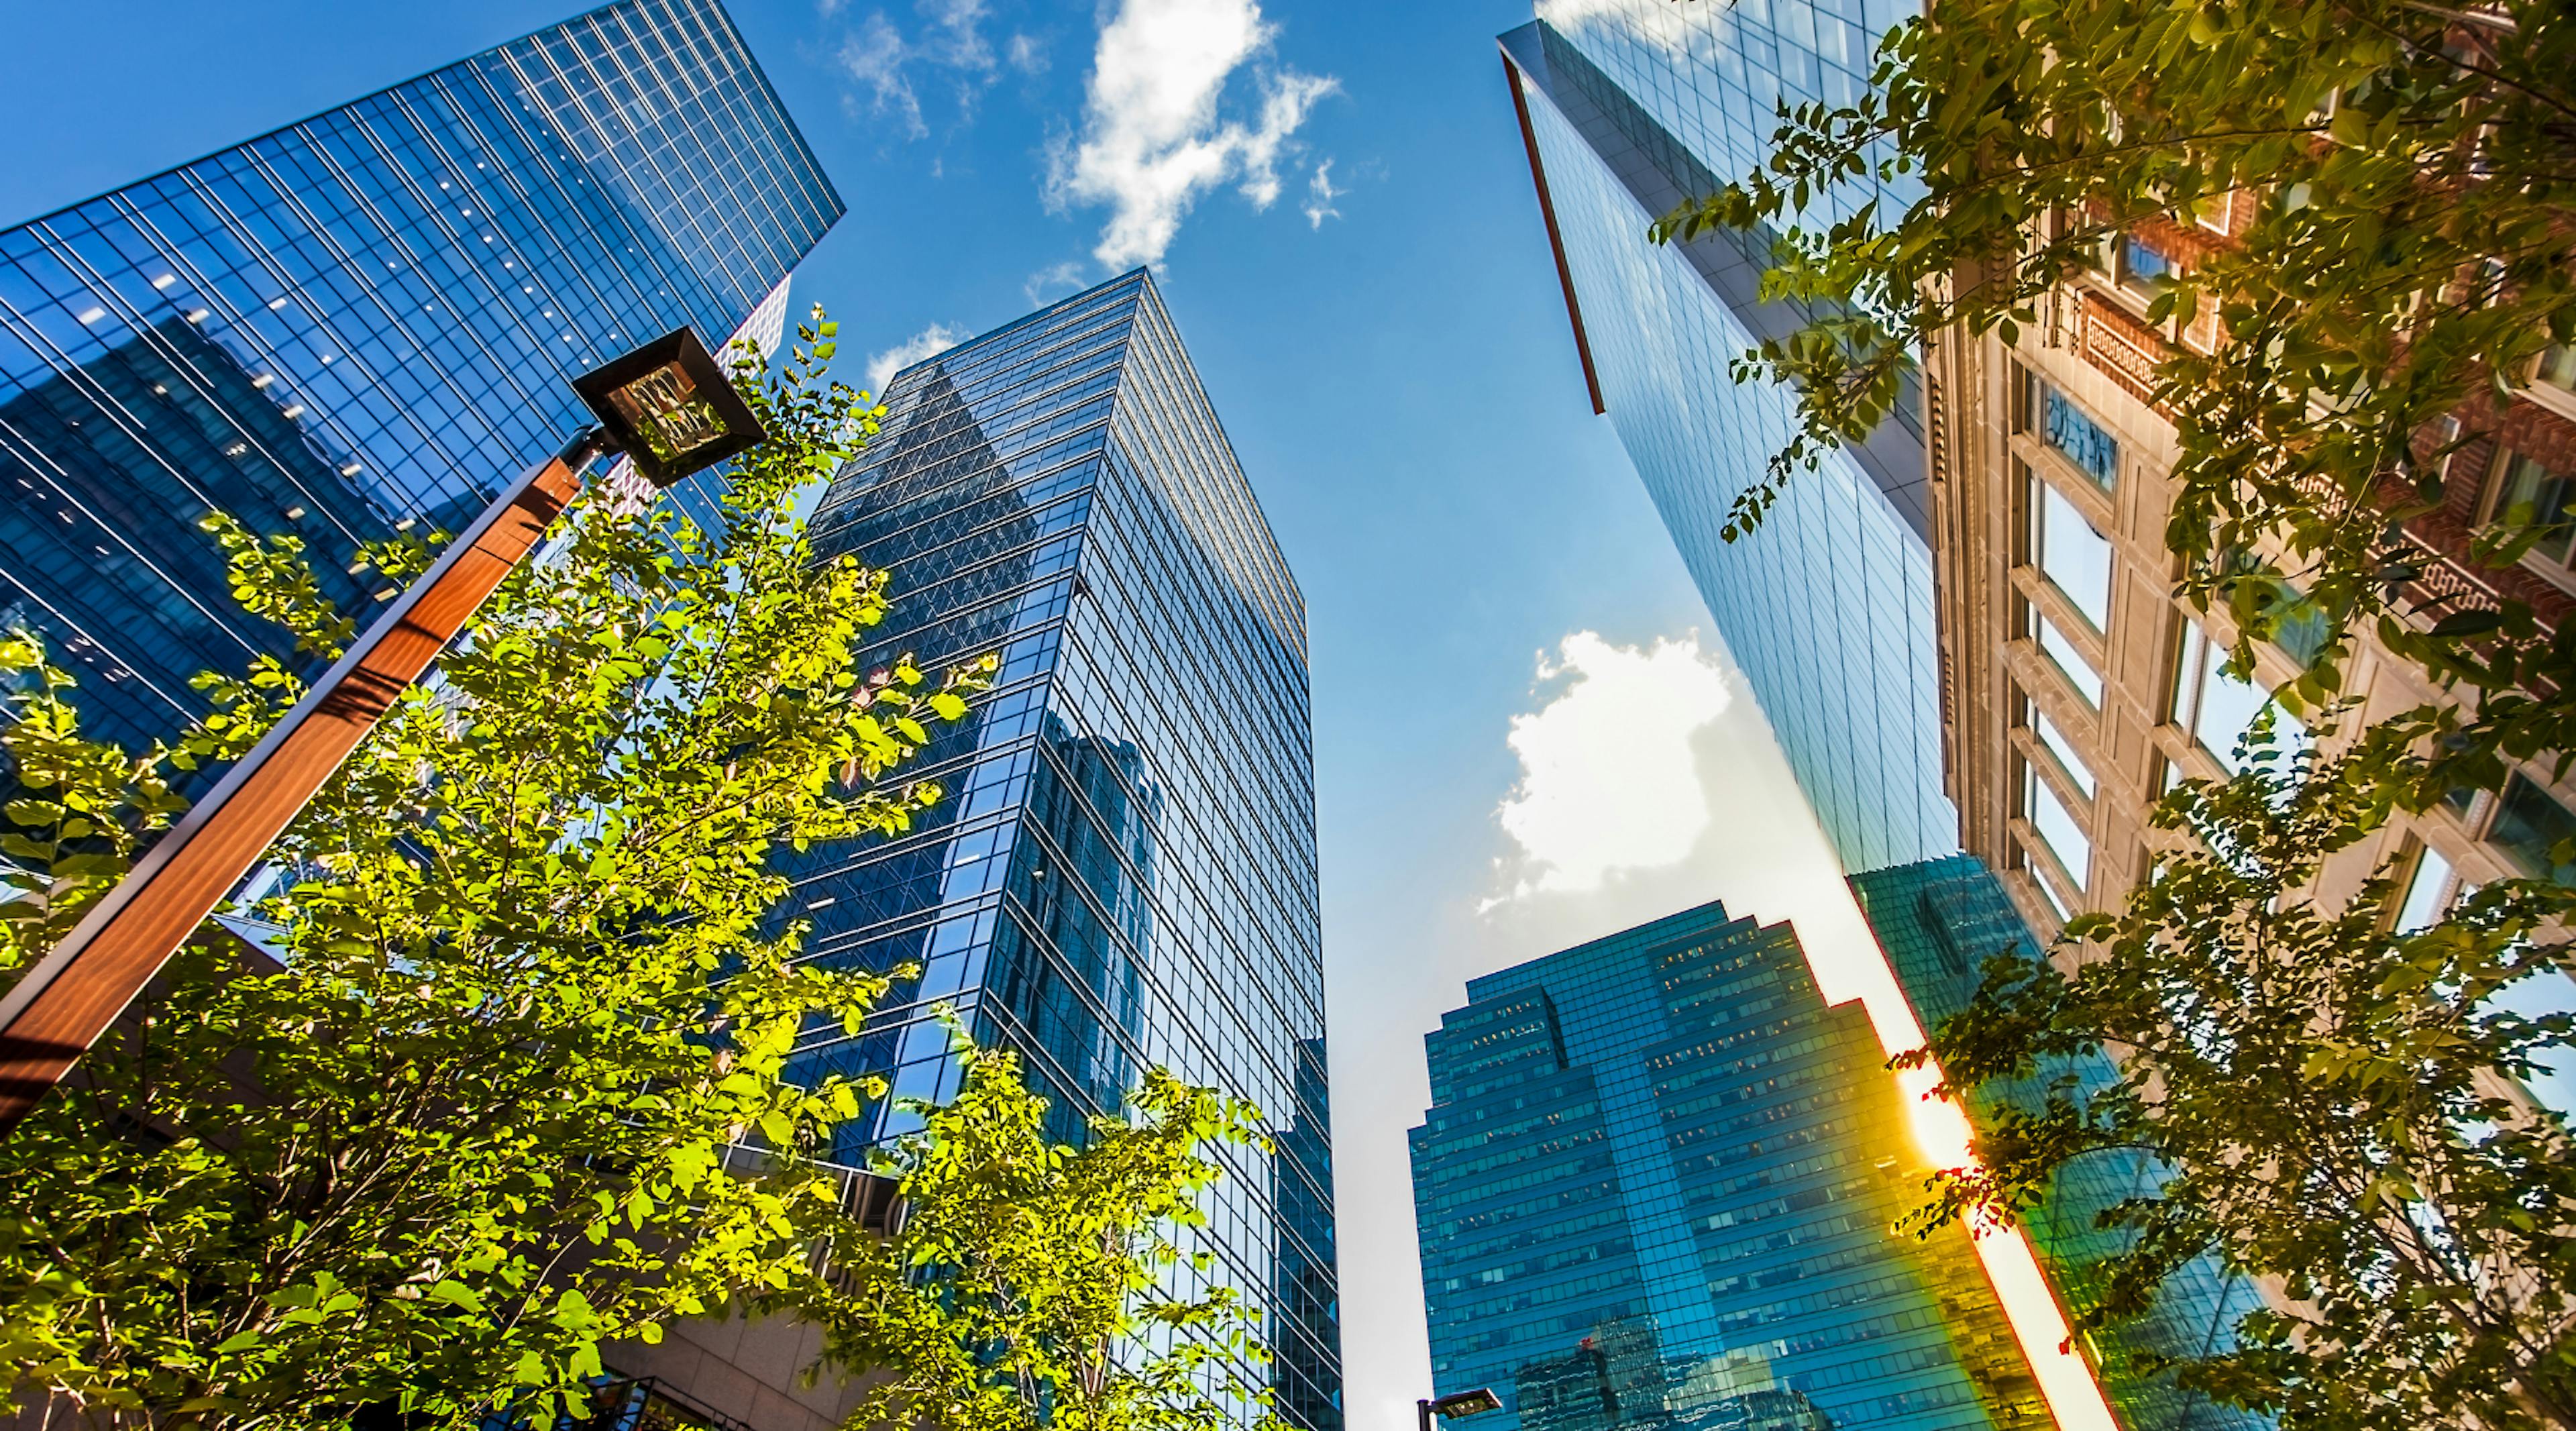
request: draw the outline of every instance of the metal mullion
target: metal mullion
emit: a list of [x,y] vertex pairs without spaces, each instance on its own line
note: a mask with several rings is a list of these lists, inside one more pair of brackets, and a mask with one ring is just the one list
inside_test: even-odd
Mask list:
[[[1186,740],[1167,740],[1166,744],[1173,745],[1182,752],[1181,758],[1201,789],[1213,789],[1215,784],[1207,778],[1204,765],[1197,759],[1190,743]],[[1184,649],[1193,653],[1192,667],[1199,680],[1199,689],[1210,689],[1215,685],[1204,670],[1204,663],[1193,658],[1202,648],[1215,649],[1208,642],[1179,642]],[[1128,651],[1120,640],[1114,624],[1104,621],[1097,624],[1103,627],[1105,636],[1120,657],[1129,661],[1131,669],[1145,669],[1135,662],[1135,653]],[[1190,826],[1201,849],[1213,853],[1216,847],[1208,838],[1195,813],[1184,809],[1184,821]],[[1167,625],[1176,627],[1183,624],[1173,619],[1174,613],[1156,597],[1152,598],[1157,612]],[[1286,908],[1289,901],[1279,896],[1274,880],[1263,879],[1273,897],[1269,902],[1271,908]],[[1229,870],[1222,875],[1227,884],[1239,898],[1245,892]],[[1130,593],[1127,597],[1128,603],[1143,612],[1147,602],[1137,594]],[[1179,732],[1166,710],[1164,731],[1167,736],[1178,736]],[[1289,862],[1284,858],[1279,858],[1265,864],[1265,870],[1279,869]],[[1151,555],[1130,540],[1127,547],[1140,558]],[[1270,844],[1270,853],[1276,856],[1286,854],[1274,844]],[[1295,812],[1281,810],[1276,813],[1293,818]],[[1205,627],[1196,621],[1189,624],[1204,632]],[[1241,747],[1248,747],[1250,743],[1238,740],[1235,744]],[[1314,1012],[1319,1024],[1322,1012],[1319,1007]],[[1112,581],[1113,587],[1123,589],[1123,585]],[[1264,822],[1265,835],[1271,826]],[[1108,529],[1114,532],[1116,528],[1113,522]],[[1252,967],[1247,959],[1245,966],[1248,970]],[[1158,708],[1162,703],[1147,703]],[[1247,902],[1244,907],[1249,908],[1256,907]]]
[[[114,648],[102,642],[79,622],[71,619],[17,577],[9,564],[0,561],[0,581],[5,581],[44,611],[53,623],[74,633],[82,640],[102,651],[114,654]],[[134,680],[181,716],[193,718],[194,713],[129,663],[119,658],[117,664]]]
[[[673,291],[675,304],[686,307],[676,294],[687,287],[687,282],[674,278],[662,262],[661,243],[636,229],[622,205],[616,204],[612,194],[606,205],[627,237],[634,240],[643,263],[623,269],[632,278],[636,269],[648,266]],[[536,82],[520,65],[512,51],[506,48],[498,53],[520,85],[531,106],[548,114],[548,122],[561,127],[561,121],[544,104]],[[547,146],[537,143],[538,136],[529,131],[521,117],[504,101],[493,106],[511,130],[530,151],[542,153]],[[543,166],[549,188],[558,196],[566,213],[577,214],[581,211],[572,194],[563,187],[553,166]],[[466,117],[468,130],[497,153],[475,116]],[[586,266],[573,265],[580,279],[595,295],[600,292]],[[651,297],[638,277],[637,294],[649,314],[652,310]],[[516,191],[526,193],[513,171],[506,179]],[[569,134],[562,136],[565,148],[573,148]]]
[[[210,509],[221,508],[189,474],[170,461],[146,436],[138,421],[101,386],[12,307],[0,303],[0,326],[11,326],[21,334],[21,342],[33,337],[29,346],[41,356],[46,355],[58,378],[79,391],[164,472]],[[54,489],[64,506],[81,513],[119,543],[213,622],[239,641],[216,612],[202,604],[186,586],[173,580],[145,555],[131,547],[117,525],[104,520],[58,480],[61,467],[48,456],[42,464],[27,464]],[[0,431],[7,431],[24,450],[44,456],[42,447],[11,429],[0,427]],[[235,432],[247,440],[253,438],[236,425]],[[274,463],[276,459],[263,446],[259,450]]]
[[[769,128],[759,123],[743,84],[710,87],[723,89],[722,111],[734,121],[729,133],[737,152],[747,151],[757,162],[756,168],[747,166],[744,171],[760,188],[760,176],[765,175],[776,197],[770,203],[809,210],[809,218],[821,220],[817,231],[828,230],[833,221],[806,202],[803,185],[792,183],[784,165],[785,144],[764,144]],[[737,36],[708,36],[708,48],[727,55],[736,74],[747,77],[756,74],[758,68]],[[764,244],[774,252],[788,245],[782,232],[774,238],[763,233]],[[784,115],[783,105],[775,112]]]
[[[1219,932],[1222,948],[1216,951],[1220,958],[1229,958],[1248,975],[1255,972],[1244,948],[1234,940],[1221,936],[1225,925],[1211,917],[1204,922],[1208,929]],[[1219,972],[1201,949],[1206,939],[1193,938],[1184,942],[1191,952],[1190,960],[1211,990],[1224,991],[1224,982],[1210,976]],[[1171,916],[1169,905],[1157,890],[1146,889],[1141,878],[1138,882],[1141,898],[1158,913],[1168,927],[1181,924]],[[1236,1000],[1229,998],[1222,1001],[1238,1030],[1251,1042],[1253,1030],[1248,1014]],[[1200,906],[1203,913],[1212,911],[1213,902],[1198,878],[1179,881],[1189,887],[1192,902]],[[1101,738],[1102,733],[1077,704],[1066,703],[1066,707],[1076,716],[1081,734],[1093,739]],[[1246,979],[1257,993],[1264,995],[1264,1003],[1274,1015],[1284,1015],[1286,1011],[1278,1007],[1276,1001],[1268,998],[1262,980]],[[1077,652],[1084,649],[1075,634],[1068,629],[1067,641]],[[1199,825],[1184,811],[1183,822],[1195,835]],[[1119,784],[1133,802],[1136,792],[1121,778]],[[1212,851],[1202,835],[1195,840],[1203,853]],[[1278,1071],[1264,1055],[1264,1065]],[[1229,891],[1240,896],[1241,890],[1237,887]],[[1060,661],[1058,667],[1060,688],[1062,665]],[[1287,1024],[1283,1016],[1279,1021],[1283,1028]],[[1084,809],[1090,809],[1089,802],[1084,800]],[[1227,879],[1227,885],[1232,886],[1234,881]],[[1126,868],[1122,858],[1121,867]]]
[[[1184,625],[1206,637],[1222,637],[1203,617],[1203,613],[1194,605],[1184,623],[1161,597],[1159,584],[1147,581],[1143,592],[1130,594],[1127,600],[1141,611],[1148,606],[1168,624],[1176,627]],[[1121,524],[1113,520],[1102,525],[1114,540],[1122,541],[1137,563],[1176,571],[1180,568],[1160,542],[1146,543],[1127,533]],[[1275,756],[1293,733],[1285,729],[1275,729],[1270,741],[1259,743],[1237,739],[1245,758],[1255,764],[1279,765],[1278,759],[1263,761],[1257,752],[1265,747]],[[1207,649],[1223,649],[1226,644],[1222,639],[1207,639],[1194,643],[1182,643],[1192,655],[1193,669],[1200,674],[1200,689],[1209,689],[1213,684],[1194,657],[1197,652]],[[1113,501],[1105,504],[1104,511],[1116,511],[1118,505]],[[1126,480],[1140,480],[1131,475]],[[1248,708],[1243,714],[1252,717]],[[1151,576],[1150,570],[1140,574]]]
[[[501,150],[476,122],[473,107],[459,102],[454,92],[441,85],[440,91],[457,111],[460,127],[487,153],[498,159]],[[604,313],[611,310],[610,300],[599,288],[587,266],[576,263],[569,265],[575,279],[591,297],[590,306]],[[510,191],[513,198],[523,201],[513,206],[517,211],[535,216],[536,210],[524,201],[527,190],[516,181],[515,173],[506,164],[495,171],[501,184]],[[530,257],[495,219],[492,226],[502,237],[502,244],[513,257],[524,258]],[[555,335],[551,331],[537,336],[537,352],[552,352],[549,340]],[[550,293],[547,298],[568,315],[573,310],[573,305]],[[495,109],[507,109],[502,96],[486,87],[484,93],[493,100]],[[488,215],[496,213],[485,196],[469,188],[478,203],[486,205],[484,212]],[[528,331],[525,318],[514,311],[510,315],[523,331]],[[527,273],[532,280],[539,276],[532,258]],[[458,170],[459,182],[472,185],[473,181]],[[522,396],[533,405],[536,399],[523,391]],[[495,295],[508,303],[508,294],[502,292]],[[515,385],[517,376],[514,371],[511,376]],[[549,290],[554,284],[549,280]]]
[[[1049,468],[1042,472],[970,498],[949,511],[928,514],[900,527],[888,529],[869,538],[865,545],[879,547],[953,515],[956,511],[1052,478],[1096,457],[1096,452],[1086,452],[1077,457]],[[914,495],[901,505],[908,506],[953,489],[977,477],[1001,469],[1002,464],[996,463]],[[1027,509],[1032,513],[1056,506],[1080,494],[1069,492],[1045,499],[1037,506]],[[1011,517],[981,523],[969,535],[991,530]],[[842,524],[832,535],[848,530],[849,524]],[[941,548],[952,544],[955,539],[940,542]]]
[[[1190,887],[1192,901],[1206,917],[1203,921],[1217,947],[1214,952],[1228,964],[1247,975],[1244,981],[1278,1019],[1280,1028],[1288,1027],[1287,1010],[1281,1007],[1269,988],[1270,981],[1261,978],[1245,944],[1234,936],[1223,921],[1214,917],[1216,901],[1213,895],[1220,893],[1232,894],[1240,902],[1245,892],[1230,871],[1221,867],[1222,862],[1212,861],[1220,866],[1212,874],[1224,887],[1216,891],[1205,889],[1198,878],[1182,881]],[[1179,822],[1189,833],[1191,842],[1202,856],[1213,857],[1217,848],[1205,837],[1203,824],[1185,807]],[[1204,954],[1195,958],[1203,974],[1217,973],[1224,965],[1212,967]],[[1096,660],[1077,638],[1071,643],[1095,669],[1100,669]],[[1209,939],[1191,940],[1194,950]],[[1224,982],[1213,982],[1211,987],[1224,988]],[[1164,902],[1157,897],[1153,902],[1160,907]],[[1235,1000],[1228,999],[1229,1008],[1235,1007]],[[1244,1026],[1248,1034],[1251,1028],[1247,1021]]]
[[[354,255],[348,251],[304,202],[294,187],[281,182],[281,177],[267,166],[266,161],[255,156],[253,160],[258,172],[276,188],[282,198],[308,225],[308,229],[338,261],[338,265],[343,272],[354,274],[362,271]],[[308,142],[305,150],[317,158],[322,167],[338,179],[359,210],[377,222],[388,238],[400,242],[399,232],[361,187],[352,181],[346,169],[321,144]],[[367,386],[379,390],[385,387],[384,378],[359,356],[359,345],[348,340],[349,335],[332,327],[327,319],[320,324],[330,331],[348,361],[359,368],[369,379]],[[354,453],[364,452],[366,447],[349,432],[334,410],[322,413],[323,424],[338,431],[347,447]],[[369,280],[363,289],[381,311],[386,311],[373,282]],[[371,128],[353,118],[353,128],[370,139],[374,138]],[[414,510],[425,510],[429,503],[414,499]],[[446,458],[451,467],[457,465],[454,458]],[[435,435],[431,434],[431,441],[435,445]],[[418,345],[425,351],[427,345]]]
[[[721,26],[723,47],[734,57],[748,85],[756,85],[773,112],[784,117],[788,111],[729,15],[719,6],[709,8],[714,23]],[[796,135],[795,150],[803,155],[804,165],[831,203],[827,205],[802,184],[795,191],[803,197],[800,201],[811,201],[818,234],[829,230],[840,216],[827,211],[835,205],[846,211],[846,204],[818,160],[789,121],[785,132]],[[789,146],[781,144],[781,153],[786,153]]]
[[[473,246],[465,242],[447,215],[440,211],[439,200],[405,174],[404,181],[420,199],[440,234],[448,238],[455,249],[469,260],[463,266],[470,278],[485,283],[488,297],[506,300],[506,295],[492,285],[491,276],[473,262]],[[542,400],[522,382],[519,370],[493,351],[480,333],[462,321],[464,315],[459,313],[459,328],[475,349],[482,354],[489,368],[504,380],[529,410],[543,411]],[[468,132],[480,142],[481,134],[472,128],[467,107],[459,105],[440,74],[429,77],[432,87],[455,107]],[[396,102],[406,119],[418,127],[424,136],[432,132],[411,104],[409,94],[398,95]],[[515,310],[503,309],[508,323],[527,333],[526,323]],[[451,163],[457,156],[445,147],[433,145],[434,152]],[[542,336],[535,345],[538,352],[552,351]],[[369,138],[381,145],[381,139],[368,129]],[[458,170],[458,181],[471,184]]]
[[[402,232],[384,219],[384,211],[377,209],[373,199],[368,199],[365,191],[355,191],[358,195],[358,203],[371,219],[376,219],[382,232],[404,253],[404,258],[412,258],[417,264],[417,256],[403,243]],[[453,456],[449,456],[438,445],[438,437],[405,405],[398,408],[405,423],[410,423],[410,428],[417,433],[422,449],[430,449],[441,462],[453,463]],[[379,309],[384,309],[395,330],[410,339],[410,330],[402,326],[402,319],[384,304],[384,296],[376,285],[376,279],[373,272],[366,282],[366,293],[369,299],[373,299]],[[379,485],[388,485],[418,512],[425,504],[408,490],[394,482],[394,473],[379,474]],[[211,192],[201,196],[209,210],[222,217],[224,210]],[[357,116],[350,116],[350,128],[361,134],[368,134],[368,124]],[[355,446],[355,451],[372,451],[366,446]],[[415,351],[425,351],[425,347],[415,342]],[[325,151],[325,163],[332,161]],[[276,353],[270,353],[270,358],[276,358]],[[193,175],[191,175],[191,186],[193,186]]]
[[[187,272],[192,289],[202,295],[221,296],[209,280],[139,205],[119,193],[108,197],[112,205],[120,207],[125,217],[160,247],[157,256],[169,262],[174,270]],[[209,390],[206,379],[194,363],[162,339],[155,325],[140,321],[144,315],[134,308],[137,336],[179,371],[188,375],[198,395],[223,416],[237,434],[257,445],[256,435],[243,431],[226,406]],[[331,525],[353,540],[363,539],[340,519],[333,505],[307,488],[293,467],[276,460],[263,444],[259,449],[284,473],[290,485],[310,503],[313,511],[325,513]],[[185,475],[172,468],[173,473],[186,481]]]
[[[690,286],[691,280],[704,285],[705,277],[683,263],[687,278],[676,277],[663,263],[663,250],[677,250],[666,234],[641,232],[614,193],[603,193],[604,205],[615,217],[615,221],[635,243],[637,252],[663,280],[674,304],[684,310],[689,306],[681,296]],[[548,123],[567,130],[562,114],[544,102],[538,76],[532,75],[519,52],[506,48],[499,53],[502,63],[507,66],[535,107],[547,114]],[[582,107],[565,72],[543,46],[535,46],[535,54],[565,93],[565,107],[598,133],[597,121]],[[548,170],[549,181],[570,212],[579,213],[580,207]],[[509,123],[526,139],[530,138],[520,117],[506,114],[507,105],[501,106]],[[603,143],[601,147],[602,158],[614,162],[614,147]],[[639,295],[650,309],[650,298],[638,283]],[[596,289],[586,271],[582,275],[584,283]],[[566,132],[565,148],[577,149]],[[588,162],[575,156],[575,162]]]
[[[362,210],[377,222],[389,241],[419,272],[419,252],[411,246],[401,227],[391,222],[358,185],[349,185]],[[417,416],[407,403],[397,409],[419,438],[419,447],[451,470],[459,466],[459,458],[447,451],[435,432]],[[392,313],[371,274],[364,290],[396,331],[412,341],[414,351],[426,355],[428,344],[417,340],[406,323],[406,316]],[[352,115],[352,130],[388,161],[388,167],[398,176],[403,174],[368,120]],[[389,470],[379,475],[379,485],[391,486],[409,503],[412,514],[425,511],[431,505],[424,495],[412,491]],[[345,171],[325,152],[324,161],[347,182]],[[216,196],[208,192],[204,200],[220,214],[225,212]],[[366,452],[364,445],[352,444],[355,451]]]
[[[590,26],[594,34],[602,37],[602,55],[597,58],[581,54],[581,62],[597,78],[606,79],[600,68],[603,62],[616,64],[616,74],[622,79],[630,73],[628,66],[617,56],[614,44],[607,41],[604,16],[617,13],[623,26],[622,11],[596,11],[576,22]],[[689,231],[698,236],[712,260],[723,267],[725,281],[737,290],[737,299],[753,285],[745,283],[728,262],[727,247],[716,244],[706,228],[698,211],[684,214]],[[630,137],[638,141],[630,146],[637,154],[640,164],[652,174],[662,190],[673,197],[675,207],[679,207],[680,189],[670,181],[669,172],[641,141],[643,133],[629,118]],[[599,88],[612,104],[617,102],[610,86],[603,82]],[[621,174],[634,168],[619,160]],[[615,150],[604,151],[614,160]],[[747,300],[756,303],[757,297]]]

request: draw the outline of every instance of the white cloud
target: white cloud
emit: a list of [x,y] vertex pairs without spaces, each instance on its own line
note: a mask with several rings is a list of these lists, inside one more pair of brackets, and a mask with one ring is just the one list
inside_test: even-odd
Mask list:
[[1024,75],[1033,76],[1043,74],[1049,67],[1049,57],[1038,40],[1024,33],[1014,33],[1007,43],[1005,51],[1006,63],[1014,70]]
[[1617,646],[1586,630],[1564,637],[1554,664],[1542,652],[1536,670],[1541,685],[1566,680],[1536,711],[1514,717],[1508,743],[1521,763],[1521,779],[1496,812],[1502,828],[1520,848],[1519,873],[1507,895],[1485,901],[1484,909],[1540,893],[1581,893],[1598,890],[1614,872],[1662,869],[1683,862],[1710,826],[1711,814],[1693,750],[1693,736],[1728,710],[1731,693],[1720,657],[1702,652],[1695,633],[1642,648]]
[[872,355],[868,360],[866,369],[870,392],[880,394],[895,373],[947,350],[971,335],[967,331],[939,323],[933,323],[917,334],[892,348]]
[[1303,211],[1314,229],[1319,230],[1325,218],[1342,216],[1332,202],[1350,191],[1332,185],[1330,177],[1333,160],[1328,157],[1317,165],[1310,176],[1307,199]]
[[[866,89],[871,114],[897,119],[909,139],[922,139],[929,135],[914,77],[924,71],[940,73],[952,81],[961,116],[970,117],[981,94],[995,81],[998,60],[981,27],[988,14],[987,0],[915,0],[922,27],[909,37],[881,11],[871,12],[842,42],[835,58],[846,75]],[[1009,43],[1010,63],[1028,73],[1032,61],[1042,68],[1044,58],[1027,36],[1014,34]],[[827,19],[841,8],[844,0],[823,0],[823,13]]]
[[909,137],[917,139],[928,135],[917,96],[906,70],[907,47],[901,35],[880,11],[866,16],[856,31],[845,37],[836,57],[845,74],[868,90],[872,115],[895,117]]
[[936,62],[960,70],[989,72],[994,66],[994,56],[979,27],[987,12],[986,0],[918,0],[918,8],[933,27],[919,48]]
[[1258,208],[1267,208],[1280,194],[1277,166],[1316,100],[1338,89],[1337,80],[1287,69],[1255,69],[1263,100],[1253,125],[1221,117],[1220,100],[1234,72],[1268,49],[1277,32],[1252,0],[1120,0],[1118,10],[1099,34],[1079,142],[1056,149],[1051,165],[1048,196],[1054,205],[1107,205],[1113,210],[1093,254],[1111,270],[1160,261],[1199,195],[1230,181]]
[[1085,274],[1084,266],[1077,261],[1068,260],[1050,266],[1031,275],[1024,283],[1024,296],[1031,309],[1041,307],[1082,287]]

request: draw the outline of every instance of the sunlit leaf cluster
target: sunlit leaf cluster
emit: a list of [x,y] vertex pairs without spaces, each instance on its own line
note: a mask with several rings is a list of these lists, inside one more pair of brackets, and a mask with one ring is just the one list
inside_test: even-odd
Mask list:
[[1220,1171],[1208,1150],[1225,1142],[1263,1146],[1259,1110],[1156,1071],[1148,1074],[1121,1117],[1093,1117],[1079,1151],[1048,1137],[1046,1100],[1026,1089],[1015,1056],[961,1046],[962,1091],[946,1105],[919,1107],[925,1127],[893,1150],[886,1166],[899,1180],[907,1211],[893,1237],[854,1246],[838,1271],[853,1289],[826,1323],[829,1351],[845,1364],[893,1369],[853,1420],[958,1431],[1212,1431],[1273,1425],[1257,1313],[1222,1281],[1209,1253],[1189,1247]]
[[[1990,962],[1979,998],[1937,1030],[1930,1047],[1954,1089],[2020,1085],[1980,1129],[1981,1167],[1944,1173],[1924,1229],[1964,1216],[2012,1221],[2043,1200],[2056,1174],[2088,1157],[2145,1158],[2161,1178],[2102,1215],[2129,1249],[2088,1273],[2095,1300],[2076,1311],[2087,1329],[2142,1315],[2202,1256],[2275,1294],[2209,1357],[2135,1368],[2277,1416],[2290,1431],[2383,1431],[2439,1425],[2509,1429],[2575,1426],[2576,1147],[2558,1119],[2519,1098],[2513,1082],[2576,1050],[2576,1010],[2526,1016],[2514,992],[2560,967],[2576,890],[2539,881],[2497,882],[2428,928],[2392,927],[2401,868],[2384,868],[2345,902],[2306,898],[2324,862],[2350,848],[2382,819],[2373,779],[2334,768],[2365,756],[2289,759],[2261,722],[2246,744],[2246,772],[2224,783],[2187,781],[2158,809],[2158,824],[2188,835],[2118,916],[2085,915],[2065,931],[2086,953],[2072,968],[2009,954]],[[2092,1091],[2066,1073],[2034,1097],[2025,1082],[2067,1059],[2103,1052],[2117,1061],[2118,1079]]]
[[[271,851],[284,878],[237,919],[274,960],[210,923],[58,1094],[0,1144],[0,1390],[64,1427],[315,1427],[380,1404],[453,1426],[500,1407],[539,1418],[585,1401],[605,1344],[800,1284],[817,1241],[844,1229],[842,1176],[809,1157],[884,1091],[872,1080],[784,1078],[800,1033],[832,1020],[854,1032],[887,980],[798,961],[801,926],[777,924],[778,852],[905,831],[941,791],[902,775],[939,722],[960,720],[995,663],[930,674],[908,657],[865,671],[858,654],[888,609],[888,576],[848,555],[817,560],[794,513],[799,489],[838,470],[873,433],[878,409],[825,374],[833,328],[820,317],[773,367],[746,356],[738,380],[771,437],[737,462],[710,527],[666,505],[577,502],[547,552],[512,575],[426,682],[409,691]],[[11,720],[0,732],[22,792],[7,810],[0,968],[37,958],[179,810],[169,771],[238,757],[302,695],[299,668],[277,660],[200,682],[215,710],[179,748],[123,753],[80,737],[66,677],[23,634],[0,643]],[[208,520],[244,606],[285,625],[308,657],[336,656],[363,615],[333,609],[291,539],[258,539],[221,514]],[[429,545],[399,541],[368,553],[391,581],[420,571]]]

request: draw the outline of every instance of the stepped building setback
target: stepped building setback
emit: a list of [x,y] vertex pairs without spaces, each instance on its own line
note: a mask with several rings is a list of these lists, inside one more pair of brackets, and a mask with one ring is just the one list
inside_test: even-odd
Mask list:
[[1893,1224],[1920,1202],[1925,1167],[1869,1017],[1858,1003],[1825,1006],[1790,927],[1732,918],[1715,902],[1469,982],[1469,1001],[1427,1038],[1433,1103],[1410,1143],[1436,1395],[1492,1386],[1506,1409],[1477,1420],[1478,1431],[1823,1431],[1980,1431],[2054,1424],[1964,1232],[1919,1241]]

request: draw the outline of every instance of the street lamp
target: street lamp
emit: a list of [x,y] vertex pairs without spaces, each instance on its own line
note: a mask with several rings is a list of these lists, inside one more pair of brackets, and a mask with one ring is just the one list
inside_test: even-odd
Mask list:
[[390,606],[247,756],[0,1000],[0,1135],[5,1135],[59,1081],[248,871],[410,684],[418,679],[580,491],[583,471],[596,456],[623,451],[643,477],[661,488],[760,443],[767,433],[694,333],[684,326],[576,380],[574,388],[601,421],[522,473],[451,543],[425,575]]
[[1418,1431],[1432,1431],[1434,1417],[1461,1418],[1499,1409],[1501,1402],[1495,1392],[1488,1388],[1480,1388],[1436,1399],[1417,1399]]

